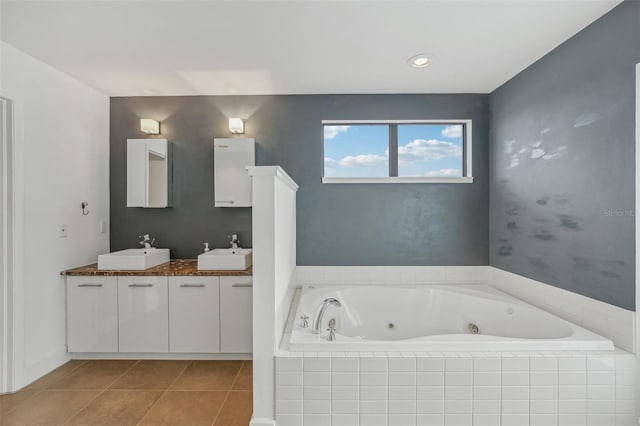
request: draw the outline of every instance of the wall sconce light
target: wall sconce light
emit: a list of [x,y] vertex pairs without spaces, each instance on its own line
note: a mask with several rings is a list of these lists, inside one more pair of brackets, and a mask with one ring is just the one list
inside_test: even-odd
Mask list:
[[141,131],[147,134],[151,134],[155,135],[160,134],[160,126],[159,122],[152,119],[148,119],[144,118],[140,120]]
[[232,134],[243,134],[244,132],[244,123],[242,119],[240,118],[229,118],[229,129]]

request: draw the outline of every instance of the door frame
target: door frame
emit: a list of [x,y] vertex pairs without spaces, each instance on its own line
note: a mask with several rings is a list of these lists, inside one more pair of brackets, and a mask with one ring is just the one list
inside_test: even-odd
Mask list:
[[12,190],[11,186],[12,176],[12,160],[13,130],[14,126],[13,119],[13,103],[11,99],[0,97],[0,233],[2,237],[2,242],[0,246],[0,393],[10,391],[12,387],[12,356],[11,352],[13,336],[11,328],[13,312],[12,305],[12,234],[11,230],[12,212],[11,206]]
[[634,214],[635,218],[635,285],[636,307],[635,311],[636,327],[635,345],[634,350],[636,357],[637,372],[636,375],[636,396],[637,404],[640,404],[640,316],[639,312],[640,308],[640,63],[636,63],[635,111],[635,210]]
[[10,123],[5,137],[0,138],[0,162],[0,184],[2,188],[0,199],[0,232],[2,236],[0,271],[0,393],[9,393],[14,392],[24,385],[24,370],[22,361],[24,358],[24,320],[22,274],[22,248],[24,244],[21,240],[24,212],[23,188],[24,180],[22,168],[15,165],[21,164],[23,153],[24,131],[22,108],[22,102],[8,91],[0,88],[0,96],[10,112]]

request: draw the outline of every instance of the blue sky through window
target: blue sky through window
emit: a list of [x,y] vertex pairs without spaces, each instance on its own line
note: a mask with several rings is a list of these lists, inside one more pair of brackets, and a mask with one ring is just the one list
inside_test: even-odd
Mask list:
[[[463,172],[463,124],[398,124],[398,176],[403,177],[461,177]],[[356,124],[352,125],[324,125],[324,177],[389,177],[388,147],[389,143],[389,126],[385,124]]]
[[398,160],[399,164],[398,173],[399,177],[461,177],[463,162],[463,125],[413,124],[412,125],[398,125]]
[[324,176],[329,177],[387,177],[389,173],[389,165],[387,152],[388,148],[389,132],[388,125],[370,125],[324,125]]

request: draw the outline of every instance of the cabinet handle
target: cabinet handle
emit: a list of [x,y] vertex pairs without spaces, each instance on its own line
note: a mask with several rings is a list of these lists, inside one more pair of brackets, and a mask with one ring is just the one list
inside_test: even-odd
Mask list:
[[222,203],[227,203],[234,204],[234,200],[215,200],[215,202]]
[[142,287],[153,287],[153,284],[129,284],[128,287],[137,287],[135,288]]
[[180,287],[185,288],[201,288],[206,286],[203,284],[181,284]]
[[77,288],[78,287],[103,287],[103,285],[101,284],[78,284]]
[[231,285],[233,286],[231,287],[236,288],[243,288],[252,287],[252,284],[239,283],[235,283]]

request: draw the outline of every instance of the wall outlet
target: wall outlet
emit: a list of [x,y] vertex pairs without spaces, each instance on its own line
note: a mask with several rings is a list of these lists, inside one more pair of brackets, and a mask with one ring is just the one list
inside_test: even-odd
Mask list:
[[58,227],[58,237],[61,238],[66,238],[68,235],[68,225],[64,224],[59,224]]

